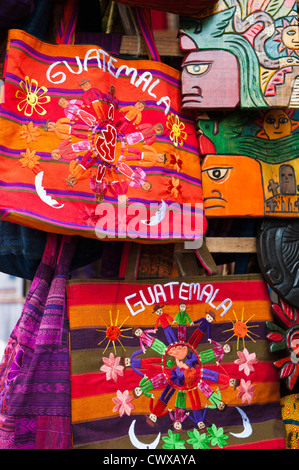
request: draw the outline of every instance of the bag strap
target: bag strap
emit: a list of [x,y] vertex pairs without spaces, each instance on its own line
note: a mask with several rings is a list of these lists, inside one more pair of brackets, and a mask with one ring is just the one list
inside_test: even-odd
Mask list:
[[66,284],[70,265],[77,245],[78,239],[77,237],[64,235],[62,237],[57,256],[57,264],[53,278],[50,287],[45,306],[44,312],[41,319],[36,341],[36,345],[55,345],[67,344],[68,332],[66,321]]
[[45,247],[41,262],[38,267],[25,301],[21,315],[16,325],[11,334],[11,338],[17,340],[24,348],[34,349],[41,319],[43,314],[46,301],[49,291],[52,278],[55,270],[57,259],[57,254],[58,236],[53,233],[48,233]]
[[161,62],[161,59],[159,53],[155,44],[152,25],[151,16],[151,11],[149,8],[145,8],[135,7],[136,15],[137,19],[143,38],[144,38],[148,54],[150,60]]
[[[176,265],[178,277],[193,277],[201,274],[196,259],[198,259],[207,276],[211,276],[218,275],[217,266],[206,244],[205,238],[204,237],[203,244],[199,249],[185,251],[175,250],[174,248],[174,260]],[[138,272],[142,249],[142,245],[131,242],[127,242],[124,246],[121,262],[120,277],[127,281],[134,281],[138,279]],[[155,246],[157,245],[146,245],[148,247]],[[148,279],[152,279],[149,275]]]
[[56,37],[56,44],[74,44],[75,40],[75,31],[77,20],[79,7],[78,0],[66,0],[65,3],[62,17],[59,26]]

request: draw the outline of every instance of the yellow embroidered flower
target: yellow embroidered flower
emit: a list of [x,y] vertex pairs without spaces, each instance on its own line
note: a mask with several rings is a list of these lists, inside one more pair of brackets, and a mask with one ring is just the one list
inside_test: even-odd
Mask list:
[[183,145],[183,141],[187,139],[187,133],[184,131],[185,127],[184,123],[180,121],[178,116],[171,113],[168,117],[166,125],[169,130],[170,128],[170,138],[173,142],[176,147],[179,145]]
[[17,106],[18,111],[24,111],[25,116],[32,116],[34,110],[40,115],[45,115],[46,111],[43,106],[50,101],[50,96],[44,94],[49,90],[44,86],[38,87],[38,82],[34,79],[30,80],[28,76],[25,76],[25,81],[21,80],[20,85],[21,90],[17,90],[15,97],[21,100]]
[[33,124],[32,120],[26,127],[26,125],[22,125],[22,129],[24,129],[20,131],[20,135],[21,139],[26,139],[27,144],[28,144],[33,141],[37,141],[37,137],[41,135],[42,134],[38,131],[38,127],[34,127]]
[[35,166],[41,158],[40,156],[36,155],[35,154],[36,150],[30,151],[30,149],[27,149],[26,152],[27,153],[21,152],[21,156],[24,158],[19,159],[19,161],[23,168],[26,167],[27,167],[32,170],[33,170]]

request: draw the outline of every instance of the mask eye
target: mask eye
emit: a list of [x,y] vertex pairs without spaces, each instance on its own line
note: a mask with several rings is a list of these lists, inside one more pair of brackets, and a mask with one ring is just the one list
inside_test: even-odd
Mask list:
[[212,180],[219,181],[223,179],[227,176],[229,169],[230,168],[214,168],[206,171],[208,175]]
[[208,71],[209,67],[210,69],[210,64],[189,64],[191,65],[186,65],[186,71],[190,74],[195,75],[199,75],[203,74]]

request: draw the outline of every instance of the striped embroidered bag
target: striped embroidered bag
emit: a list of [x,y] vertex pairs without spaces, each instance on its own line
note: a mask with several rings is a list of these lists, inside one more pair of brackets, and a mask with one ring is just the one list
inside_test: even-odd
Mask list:
[[70,324],[71,364],[72,425],[74,447],[80,449],[176,449],[192,449],[219,448],[238,449],[285,448],[285,428],[281,416],[278,372],[273,365],[273,358],[268,349],[266,322],[272,318],[270,300],[265,282],[257,275],[223,276],[208,276],[126,281],[70,280],[67,287],[68,313]]
[[161,62],[152,39],[148,16],[140,9],[138,19],[144,33],[151,60],[121,59],[94,45],[71,44],[75,26],[76,12],[70,1],[69,22],[58,34],[59,44],[47,44],[20,30],[10,30],[8,40],[4,79],[4,94],[0,108],[0,215],[1,219],[48,231],[70,235],[75,234],[93,238],[133,238],[146,241],[200,238],[205,228],[202,204],[201,172],[195,124],[192,116],[181,112],[180,72]]

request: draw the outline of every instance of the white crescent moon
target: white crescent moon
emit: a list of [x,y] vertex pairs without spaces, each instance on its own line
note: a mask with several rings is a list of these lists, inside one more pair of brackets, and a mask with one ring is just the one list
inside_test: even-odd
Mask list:
[[142,223],[148,225],[152,226],[157,225],[164,219],[166,213],[167,205],[162,199],[161,203],[162,202],[161,206],[154,216],[153,215],[149,221],[143,220],[141,220]]
[[61,204],[50,196],[46,194],[46,191],[42,185],[42,181],[44,172],[42,171],[36,175],[35,180],[35,188],[37,193],[41,200],[47,204],[48,205],[56,209],[61,209],[64,205],[65,204]]
[[235,437],[240,438],[245,438],[249,437],[252,433],[252,427],[250,423],[249,419],[243,410],[238,407],[235,407],[239,412],[241,416],[242,417],[244,430],[240,433],[229,433]]
[[161,434],[160,432],[158,436],[157,437],[153,442],[149,444],[145,444],[139,441],[136,436],[135,433],[135,424],[136,420],[133,420],[131,424],[128,432],[131,442],[135,448],[140,449],[155,449],[158,445],[160,440]]

